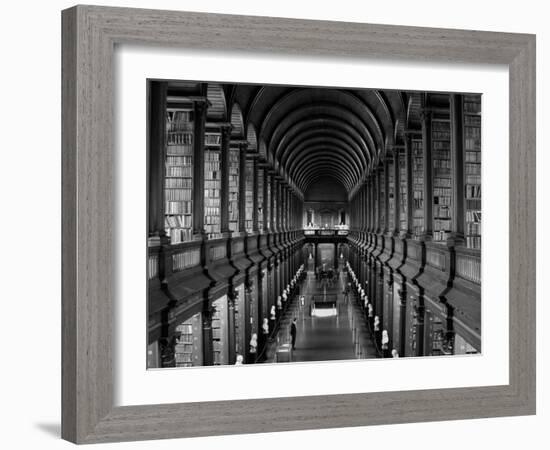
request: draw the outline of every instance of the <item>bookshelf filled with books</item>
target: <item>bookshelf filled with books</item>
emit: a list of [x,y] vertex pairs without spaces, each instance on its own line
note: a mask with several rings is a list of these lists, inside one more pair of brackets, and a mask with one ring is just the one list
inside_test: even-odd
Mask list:
[[266,189],[266,193],[265,206],[267,215],[266,216],[267,223],[266,224],[266,228],[270,229],[271,231],[271,216],[272,212],[271,207],[271,194],[272,196],[270,178],[268,175],[265,180],[267,184]]
[[392,233],[395,229],[395,206],[396,208],[395,199],[395,181],[394,170],[395,156],[388,154],[388,161],[387,168],[388,172],[387,176],[388,184],[388,219],[387,217],[388,225],[388,230]]
[[246,160],[245,179],[245,228],[248,233],[251,233],[253,230],[253,219],[254,197],[254,160]]
[[432,117],[432,169],[433,191],[433,241],[445,242],[451,230],[452,224],[452,178],[451,171],[452,167],[450,145],[451,138],[450,123],[448,117]]
[[257,204],[258,212],[258,229],[261,234],[264,230],[263,211],[265,207],[264,200],[264,168],[258,168],[257,191],[257,198],[258,206]]
[[237,233],[239,230],[239,176],[240,178],[239,169],[239,157],[240,152],[238,148],[236,149],[230,149],[229,162],[229,202],[228,206],[229,222],[229,228],[232,233]]
[[187,109],[167,108],[166,121],[166,147],[164,192],[165,196],[165,231],[172,244],[184,242],[192,239],[192,233],[193,221],[192,217],[193,209],[193,135],[194,131],[193,112],[191,107]]
[[244,284],[240,284],[235,290],[236,294],[234,310],[235,336],[235,350],[236,354],[245,355],[246,351],[245,334],[246,321],[245,300]]
[[379,176],[379,226],[382,231],[386,229],[386,223],[385,194],[386,190],[385,181],[385,174],[384,170],[381,170]]
[[424,232],[424,180],[423,157],[423,144],[421,139],[411,139],[411,143],[412,183],[412,192],[413,196],[412,211],[412,235],[417,238],[421,236]]
[[481,97],[478,95],[464,95],[463,100],[464,165],[465,203],[465,238],[467,248],[481,249]]
[[228,311],[227,296],[225,295],[213,301],[212,330],[213,358],[213,365],[223,365],[229,363],[228,348]]
[[404,148],[399,150],[398,160],[399,164],[399,215],[400,227],[399,227],[401,231],[407,231],[408,225],[408,188],[407,169],[406,152]]
[[205,231],[209,239],[215,239],[221,236],[221,145],[221,134],[218,132],[205,132],[205,154],[204,163],[205,177],[204,210],[205,214],[204,221],[204,225]]
[[189,319],[176,327],[176,332],[178,336],[175,347],[175,355],[176,367],[182,367],[203,366],[202,335],[202,317],[201,313],[197,313]]

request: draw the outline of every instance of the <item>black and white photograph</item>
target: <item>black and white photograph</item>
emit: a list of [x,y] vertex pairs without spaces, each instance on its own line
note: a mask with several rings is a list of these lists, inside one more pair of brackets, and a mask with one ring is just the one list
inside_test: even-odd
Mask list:
[[147,369],[202,366],[294,363],[318,361],[470,355],[482,352],[481,313],[481,163],[481,93],[431,92],[149,79],[147,83],[148,190],[147,261],[148,286]]

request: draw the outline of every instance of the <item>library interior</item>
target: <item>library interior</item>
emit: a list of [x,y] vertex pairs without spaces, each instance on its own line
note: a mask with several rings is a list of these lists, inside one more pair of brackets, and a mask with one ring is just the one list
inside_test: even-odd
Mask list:
[[148,80],[147,85],[147,222],[147,368],[158,368],[383,358],[463,355],[481,353],[481,94],[226,83],[198,81]]

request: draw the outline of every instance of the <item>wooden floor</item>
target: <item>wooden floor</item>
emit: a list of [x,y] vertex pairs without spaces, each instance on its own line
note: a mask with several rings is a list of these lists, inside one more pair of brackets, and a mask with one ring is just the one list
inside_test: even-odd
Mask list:
[[[346,281],[346,273],[341,273],[338,279],[331,285],[326,282],[316,281],[314,274],[310,272],[301,287],[300,291],[305,297],[304,305],[300,305],[299,296],[295,297],[282,319],[279,331],[276,338],[269,344],[266,362],[271,363],[277,362],[277,348],[286,343],[290,343],[290,325],[293,318],[297,317],[297,330],[296,349],[292,352],[291,361],[296,362],[341,360],[376,357],[375,349],[360,310],[353,300],[346,301],[343,294]],[[313,297],[317,299],[336,297],[338,313],[337,317],[310,317],[310,307]]]

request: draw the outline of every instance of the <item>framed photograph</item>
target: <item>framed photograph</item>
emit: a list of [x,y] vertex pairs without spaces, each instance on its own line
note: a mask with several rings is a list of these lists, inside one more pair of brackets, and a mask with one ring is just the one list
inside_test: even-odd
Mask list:
[[87,6],[76,6],[62,12],[63,232],[62,437],[77,444],[535,414],[535,39],[533,35]]

